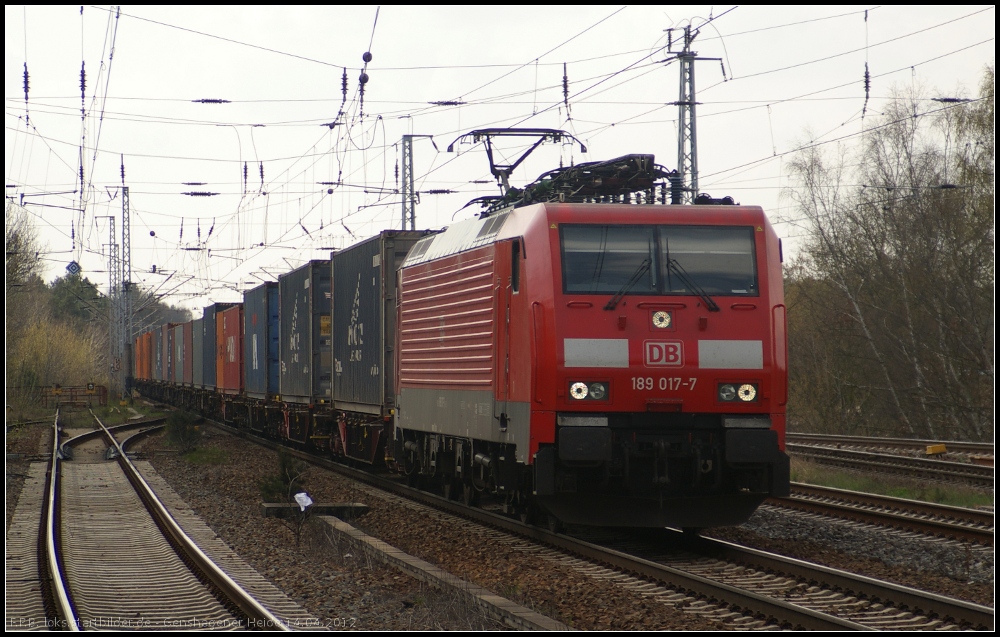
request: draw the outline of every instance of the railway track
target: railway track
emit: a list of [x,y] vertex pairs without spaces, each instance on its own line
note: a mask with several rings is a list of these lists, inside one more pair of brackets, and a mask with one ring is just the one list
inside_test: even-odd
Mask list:
[[[285,629],[288,622],[270,612],[213,563],[177,525],[126,455],[122,446],[95,416],[99,429],[59,445],[55,435],[44,516],[45,561],[52,590],[46,620],[48,626],[77,630],[182,629]],[[76,447],[76,461],[64,462],[65,448]],[[117,464],[103,461],[106,456],[117,457]],[[110,451],[102,454],[102,445]]]
[[790,443],[823,446],[835,446],[840,445],[867,448],[881,448],[925,451],[928,446],[944,445],[949,452],[960,452],[988,456],[992,457],[994,453],[994,444],[963,441],[940,441],[921,439],[892,438],[822,434],[786,433],[786,442]]
[[769,498],[767,504],[780,508],[791,509],[922,533],[934,536],[990,546],[994,546],[994,513],[985,511],[937,504],[799,483],[793,483],[791,496],[787,498]]
[[[495,529],[497,541],[509,542],[514,550],[539,553],[544,558],[558,560],[594,578],[616,581],[642,595],[668,603],[674,603],[730,621],[735,626],[760,629],[777,628],[816,630],[993,628],[993,609],[829,568],[713,540],[686,543],[682,534],[659,536],[642,550],[634,542],[623,545],[616,538],[619,533],[576,537],[527,525],[496,512],[468,507],[454,501],[405,486],[396,481],[346,467],[330,461],[292,451],[306,461],[328,468],[382,491]],[[662,547],[683,545],[685,550],[664,555]],[[277,446],[267,441],[255,440],[269,446]]]
[[919,458],[886,453],[842,449],[833,447],[798,444],[786,444],[786,450],[790,455],[823,464],[864,471],[896,474],[916,478],[973,485],[982,488],[994,488],[994,470],[992,466],[982,466],[969,463],[952,462]]

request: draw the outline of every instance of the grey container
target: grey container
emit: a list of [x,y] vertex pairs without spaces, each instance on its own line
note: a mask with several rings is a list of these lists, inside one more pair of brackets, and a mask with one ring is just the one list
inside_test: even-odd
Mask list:
[[395,403],[395,365],[393,349],[395,344],[397,273],[410,248],[430,232],[389,230],[333,255],[332,261],[333,301],[332,307],[333,327],[332,339],[334,376],[333,393],[335,407],[344,411],[387,416]]
[[262,399],[279,392],[279,353],[279,315],[278,282],[268,282],[244,293],[244,364],[245,392],[249,397]]
[[330,260],[315,260],[279,278],[280,315],[279,368],[280,395],[284,401],[295,403],[322,403],[331,401],[330,326]]
[[179,324],[171,328],[171,334],[173,351],[172,366],[172,380],[175,384],[179,385],[183,384],[184,350],[183,324]]
[[163,331],[159,325],[153,331],[153,357],[152,380],[163,381]]
[[216,389],[218,352],[217,351],[216,314],[235,305],[234,303],[216,303],[204,308],[202,330],[203,337],[202,342],[202,366],[203,370],[202,379],[202,387],[208,389]]
[[203,318],[193,320],[192,335],[192,383],[194,387],[200,387],[203,385],[204,372],[204,352],[203,348],[204,338],[203,326],[204,320]]

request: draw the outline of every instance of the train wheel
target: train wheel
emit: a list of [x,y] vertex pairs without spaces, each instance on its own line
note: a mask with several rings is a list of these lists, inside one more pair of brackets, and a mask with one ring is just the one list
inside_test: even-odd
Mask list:
[[475,506],[478,502],[478,493],[471,484],[463,484],[462,489],[462,502],[467,506]]
[[547,516],[547,524],[548,530],[552,533],[557,534],[562,532],[564,528],[562,521],[552,514],[550,512]]
[[527,503],[522,506],[518,514],[519,519],[523,524],[530,525],[534,525],[538,517],[536,507],[531,503]]

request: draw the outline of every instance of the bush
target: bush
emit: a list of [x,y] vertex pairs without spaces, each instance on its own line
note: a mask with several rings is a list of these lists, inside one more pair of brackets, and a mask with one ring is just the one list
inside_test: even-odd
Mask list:
[[303,490],[305,482],[305,476],[308,466],[302,461],[294,457],[285,450],[278,448],[278,473],[266,476],[259,482],[262,500],[267,503],[293,503],[295,494]]
[[169,444],[184,453],[189,452],[196,448],[201,439],[202,432],[200,426],[203,419],[184,412],[174,412],[167,417],[166,428],[166,436]]

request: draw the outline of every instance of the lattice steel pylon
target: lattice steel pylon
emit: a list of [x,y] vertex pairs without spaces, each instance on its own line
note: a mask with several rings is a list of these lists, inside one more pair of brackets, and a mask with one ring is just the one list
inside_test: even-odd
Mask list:
[[131,263],[130,248],[130,213],[129,190],[128,186],[122,186],[122,232],[121,243],[122,247],[121,262],[122,281],[121,288],[121,307],[120,316],[122,327],[122,350],[123,356],[122,367],[123,391],[127,394],[131,394],[133,372],[131,363],[132,359],[131,348],[134,338],[132,316]]
[[121,269],[119,255],[119,245],[117,241],[114,216],[109,216],[109,251],[108,256],[109,286],[109,372],[112,395],[121,395],[123,388],[122,378],[123,338],[123,330],[120,301],[121,293]]
[[721,58],[710,58],[698,57],[696,52],[691,51],[691,44],[698,34],[697,29],[692,32],[691,25],[684,26],[683,51],[672,52],[680,64],[678,101],[674,102],[678,107],[677,169],[682,186],[684,202],[690,204],[698,194],[698,167],[696,113],[695,69],[694,62],[698,60],[721,60]]
[[415,209],[419,199],[414,187],[413,146],[413,139],[429,138],[436,151],[437,147],[432,135],[424,134],[408,134],[402,136],[401,152],[402,156],[401,182],[402,208],[402,229],[406,230],[408,225],[410,230],[415,230]]
[[410,228],[414,230],[416,197],[414,190],[413,161],[413,135],[402,135],[402,159],[401,182],[402,206],[402,230],[406,230],[409,222]]

